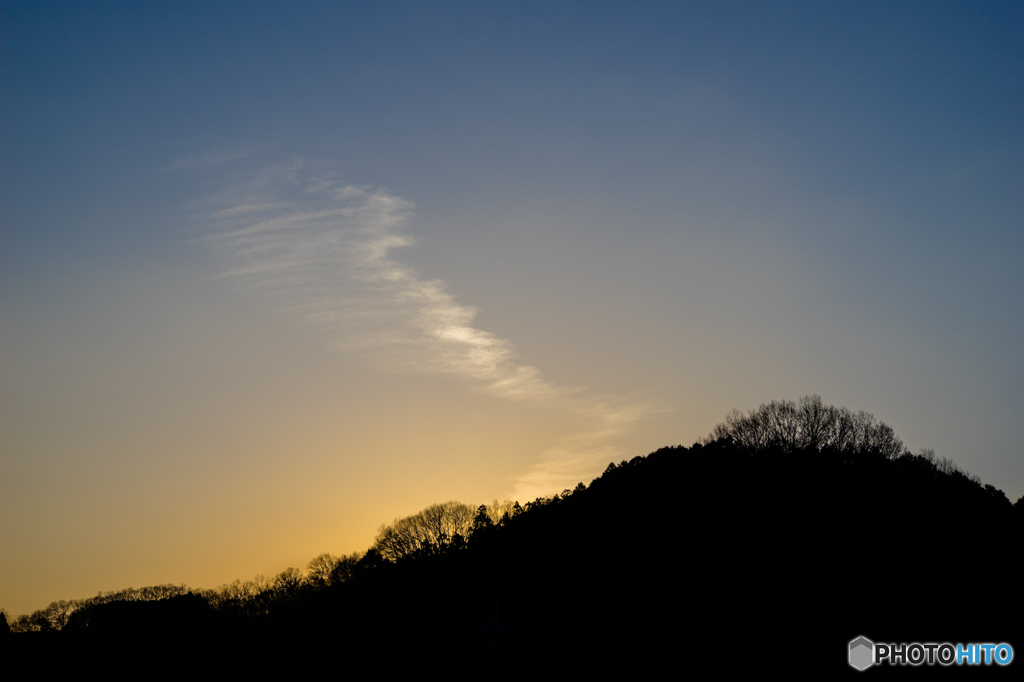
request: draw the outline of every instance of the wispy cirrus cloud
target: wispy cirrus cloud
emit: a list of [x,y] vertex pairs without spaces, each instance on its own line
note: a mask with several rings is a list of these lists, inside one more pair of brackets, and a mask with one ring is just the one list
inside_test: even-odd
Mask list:
[[514,494],[525,499],[570,487],[600,464],[620,455],[612,442],[657,410],[636,400],[593,395],[580,388],[558,387],[544,377],[538,368],[520,362],[511,342],[473,325],[477,310],[460,302],[443,281],[425,279],[395,258],[395,252],[416,242],[409,232],[415,205],[382,189],[344,185],[329,172],[317,173],[300,160],[290,166],[263,173],[249,185],[220,197],[219,205],[205,215],[212,228],[203,240],[224,254],[229,265],[224,275],[244,288],[269,299],[299,322],[314,325],[327,333],[333,347],[357,354],[382,371],[436,372],[464,377],[477,389],[498,400],[525,401],[567,413],[583,429],[552,446],[516,484]]

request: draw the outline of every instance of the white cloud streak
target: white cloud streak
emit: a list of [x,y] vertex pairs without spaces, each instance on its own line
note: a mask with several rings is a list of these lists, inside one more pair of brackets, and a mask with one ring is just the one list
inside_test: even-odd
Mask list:
[[532,403],[563,412],[586,425],[583,432],[567,437],[543,454],[537,464],[516,483],[513,493],[523,499],[556,492],[594,473],[594,468],[620,455],[612,442],[656,410],[634,401],[590,395],[586,390],[554,386],[534,367],[520,363],[511,342],[472,325],[477,309],[460,303],[441,280],[426,280],[394,258],[393,251],[415,244],[407,229],[413,215],[413,204],[383,190],[341,184],[330,175],[311,176],[301,160],[282,172],[267,174],[206,216],[214,228],[202,239],[226,255],[230,266],[224,276],[267,298],[302,322],[315,325],[329,334],[333,347],[356,353],[382,371],[422,371],[459,375],[493,398]]

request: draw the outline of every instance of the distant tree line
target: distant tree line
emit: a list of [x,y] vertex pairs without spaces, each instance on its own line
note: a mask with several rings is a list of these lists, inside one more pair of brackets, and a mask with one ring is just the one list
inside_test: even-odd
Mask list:
[[20,615],[11,620],[9,625],[11,632],[58,632],[64,630],[85,630],[95,625],[95,616],[110,610],[107,605],[128,603],[163,602],[186,596],[198,596],[214,609],[249,616],[268,615],[279,605],[294,597],[301,591],[314,591],[350,580],[363,553],[357,552],[349,555],[321,554],[310,561],[305,572],[295,568],[289,568],[272,577],[261,575],[246,581],[238,580],[213,589],[199,589],[181,585],[161,585],[104,592],[90,598],[54,601],[45,608],[28,615]]
[[[291,567],[274,576],[259,575],[249,580],[238,580],[213,589],[199,589],[181,585],[160,585],[103,592],[91,598],[54,601],[45,608],[32,613],[11,618],[3,610],[4,620],[11,632],[58,632],[69,628],[81,630],[89,628],[96,613],[106,604],[132,602],[157,602],[187,595],[199,596],[216,610],[249,617],[265,617],[299,595],[339,585],[352,579],[366,553],[356,552],[348,555],[321,554],[311,560],[304,571]],[[391,525],[381,524],[371,550],[370,565],[379,560],[396,561],[407,558],[444,553],[464,547],[473,533],[502,523],[523,510],[518,502],[494,500],[493,504],[476,507],[456,502],[431,505],[417,514],[395,520]],[[479,518],[482,513],[485,523]]]

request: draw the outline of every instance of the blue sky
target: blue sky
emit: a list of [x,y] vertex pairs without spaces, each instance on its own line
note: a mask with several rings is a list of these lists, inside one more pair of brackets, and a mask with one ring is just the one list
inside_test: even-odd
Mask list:
[[608,462],[703,437],[731,410],[813,393],[891,424],[911,449],[932,448],[1016,498],[1024,494],[1024,465],[1018,417],[1024,410],[1024,369],[1020,360],[1024,151],[1024,10],[1016,3],[3,3],[0,24],[0,524],[7,548],[0,562],[0,605],[16,613],[109,589],[173,581],[206,587],[303,563],[319,552],[366,549],[378,524],[449,498],[472,503],[549,493],[597,475]]

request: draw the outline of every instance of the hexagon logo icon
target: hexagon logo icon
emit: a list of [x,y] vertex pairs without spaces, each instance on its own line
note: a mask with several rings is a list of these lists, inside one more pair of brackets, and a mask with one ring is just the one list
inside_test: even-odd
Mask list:
[[861,636],[849,642],[849,664],[858,670],[862,671],[869,667],[873,664],[873,655],[874,643],[862,636]]

